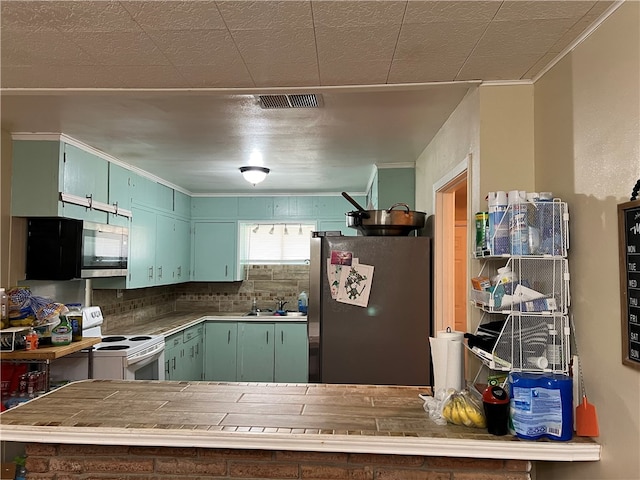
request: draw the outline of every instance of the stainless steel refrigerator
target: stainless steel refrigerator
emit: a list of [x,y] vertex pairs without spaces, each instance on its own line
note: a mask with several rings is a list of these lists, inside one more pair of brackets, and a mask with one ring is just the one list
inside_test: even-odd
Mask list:
[[[330,236],[330,232],[316,232],[311,240],[310,292],[308,310],[309,354],[309,381],[325,383],[397,385],[431,385],[431,378],[429,338],[432,326],[432,294],[431,239],[427,237],[399,236]],[[327,260],[333,252],[349,252],[362,264],[374,266],[369,299],[366,308],[339,302],[332,297],[327,276]]]

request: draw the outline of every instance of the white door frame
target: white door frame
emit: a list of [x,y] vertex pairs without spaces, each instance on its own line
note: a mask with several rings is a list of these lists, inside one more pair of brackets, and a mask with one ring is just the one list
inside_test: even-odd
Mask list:
[[433,202],[435,214],[434,239],[434,307],[434,331],[444,330],[448,327],[455,330],[455,289],[451,286],[455,280],[454,269],[455,247],[454,241],[455,231],[455,187],[465,180],[468,188],[468,169],[471,162],[471,153],[466,158],[433,184]]

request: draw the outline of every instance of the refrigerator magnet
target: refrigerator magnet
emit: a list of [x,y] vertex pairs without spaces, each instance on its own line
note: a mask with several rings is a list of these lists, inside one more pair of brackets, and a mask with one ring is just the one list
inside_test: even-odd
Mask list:
[[359,264],[342,267],[338,289],[338,294],[336,300],[340,302],[363,307],[367,306],[370,293],[374,270],[374,266]]
[[352,258],[353,256],[352,252],[347,251],[343,251],[331,250],[331,265],[352,265]]

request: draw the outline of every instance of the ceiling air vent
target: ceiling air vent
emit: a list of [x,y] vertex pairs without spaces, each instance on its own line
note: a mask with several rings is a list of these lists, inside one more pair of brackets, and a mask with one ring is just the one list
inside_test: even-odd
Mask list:
[[318,108],[322,106],[322,96],[314,94],[293,94],[289,95],[257,95],[261,108],[266,109],[277,109],[300,108]]

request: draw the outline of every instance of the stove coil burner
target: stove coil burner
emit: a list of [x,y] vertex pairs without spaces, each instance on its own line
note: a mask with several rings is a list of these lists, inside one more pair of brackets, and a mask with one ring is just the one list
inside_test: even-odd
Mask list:
[[96,350],[124,350],[129,348],[129,345],[106,345],[108,346],[100,347]]
[[149,340],[152,338],[149,336],[136,336],[128,339],[130,340],[128,341],[142,341]]
[[123,341],[127,338],[123,336],[109,336],[107,337],[103,337],[101,340],[102,343],[111,342],[118,342]]

